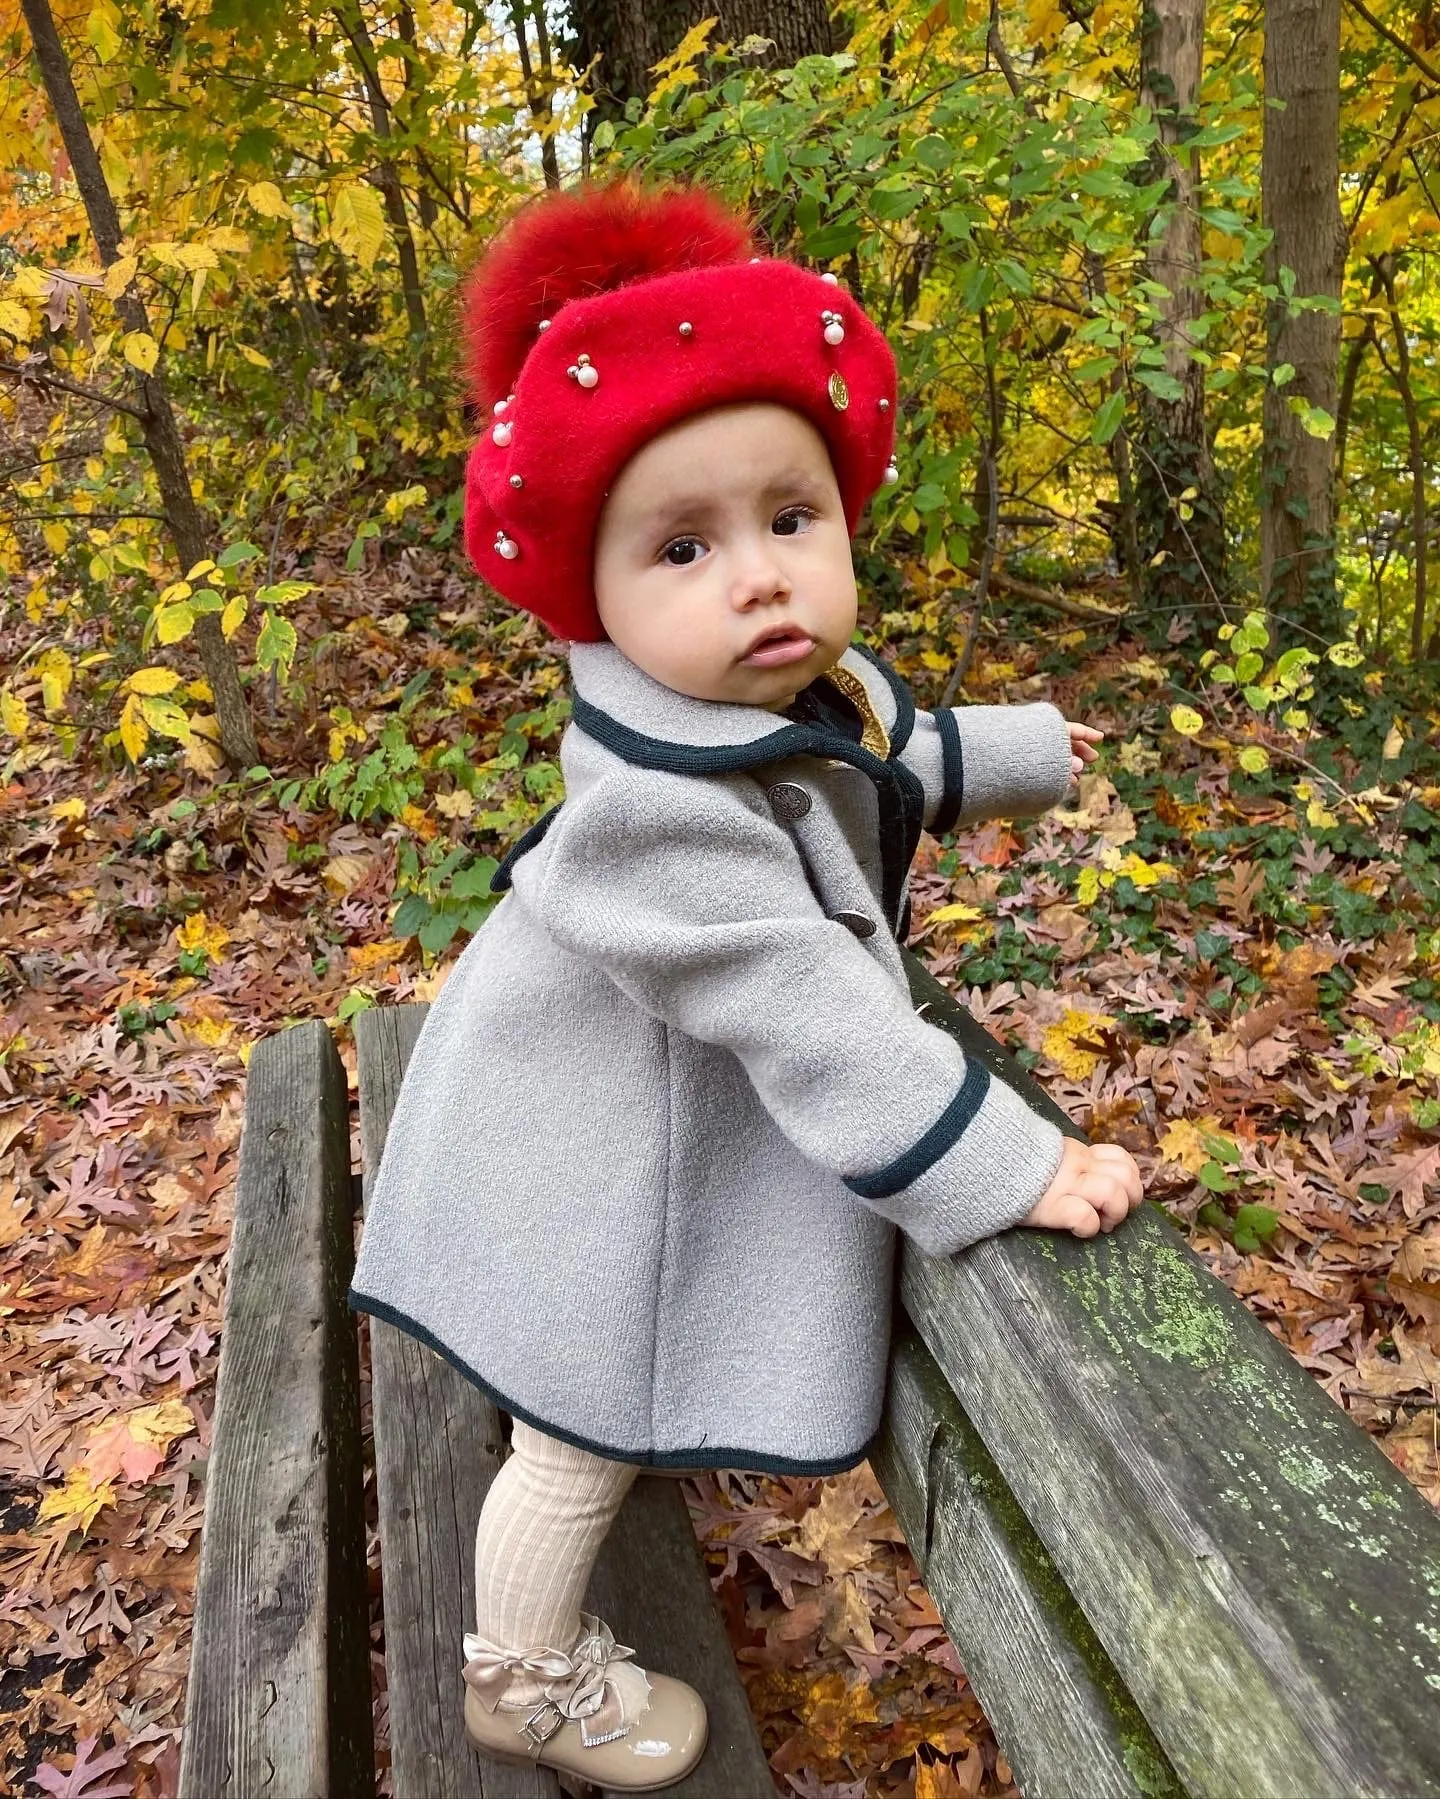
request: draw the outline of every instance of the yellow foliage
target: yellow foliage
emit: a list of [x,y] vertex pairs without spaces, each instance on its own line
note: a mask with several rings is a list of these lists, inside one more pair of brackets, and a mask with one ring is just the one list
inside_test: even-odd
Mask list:
[[70,822],[78,822],[86,816],[87,810],[86,802],[78,797],[72,797],[65,800],[53,803],[51,807],[51,815],[58,820]]
[[1222,1139],[1227,1143],[1234,1141],[1222,1131],[1214,1118],[1207,1116],[1194,1121],[1183,1119],[1174,1120],[1158,1138],[1158,1147],[1165,1160],[1183,1166],[1190,1174],[1198,1174],[1201,1168],[1214,1157],[1214,1152],[1205,1139]]
[[113,1480],[97,1482],[89,1469],[82,1462],[70,1470],[62,1487],[47,1494],[40,1504],[37,1521],[44,1523],[54,1520],[62,1525],[65,1534],[74,1529],[85,1533],[102,1507],[114,1503],[115,1493]]
[[292,209],[275,183],[267,180],[253,183],[247,188],[246,195],[247,203],[263,217],[288,218],[293,216]]
[[158,666],[152,666],[138,670],[127,679],[125,689],[129,694],[144,695],[158,695],[171,693],[180,684],[180,676],[175,670]]
[[28,708],[23,698],[8,689],[0,690],[0,724],[8,734],[18,740],[23,740],[29,729],[29,717]]
[[139,698],[133,692],[126,699],[118,726],[121,741],[132,761],[138,761],[148,741],[149,731],[143,715]]
[[29,309],[11,300],[0,300],[0,331],[22,342],[28,341],[33,329],[33,322]]
[[1087,1078],[1104,1058],[1103,1047],[1098,1044],[1097,1036],[1100,1031],[1114,1027],[1117,1020],[1108,1014],[1094,1014],[1072,1008],[1067,1010],[1059,1021],[1048,1028],[1044,1035],[1042,1048],[1047,1058],[1071,1078],[1079,1080]]
[[211,961],[221,960],[231,937],[222,925],[210,922],[202,909],[188,916],[176,930],[176,941],[179,949],[186,952],[202,950]]
[[146,331],[131,331],[122,341],[122,352],[126,361],[146,375],[154,371],[157,363],[159,351],[155,339]]
[[375,189],[363,182],[348,182],[331,193],[329,239],[346,255],[355,258],[367,272],[372,269],[385,238],[385,224],[382,203]]

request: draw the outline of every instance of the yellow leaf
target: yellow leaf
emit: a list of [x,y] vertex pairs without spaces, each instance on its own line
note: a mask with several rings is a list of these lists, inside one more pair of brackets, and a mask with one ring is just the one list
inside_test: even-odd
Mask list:
[[48,271],[33,265],[26,265],[16,269],[12,282],[12,291],[23,299],[40,300],[48,298],[53,282],[53,277]]
[[122,350],[125,360],[143,373],[148,374],[155,369],[158,359],[158,347],[153,337],[146,331],[131,331],[122,341]]
[[140,700],[132,693],[127,699],[118,726],[122,743],[132,761],[137,763],[148,742],[149,730],[140,707]]
[[[457,788],[450,794],[437,794],[434,802],[436,811],[445,817],[452,819],[464,819],[472,816],[475,804],[473,796],[465,788]],[[331,731],[332,738],[338,733]],[[338,756],[331,760],[339,760]]]
[[256,212],[265,217],[288,218],[292,217],[292,209],[275,183],[268,181],[260,181],[251,184],[246,190],[246,198],[249,204]]
[[42,527],[42,535],[47,547],[55,555],[61,555],[68,545],[70,534],[63,521],[51,520]]
[[231,638],[242,623],[246,615],[248,603],[244,595],[237,594],[231,598],[222,611],[220,620],[222,633],[226,639]]
[[367,183],[351,182],[339,188],[331,200],[330,238],[343,253],[356,259],[367,272],[372,269],[385,237],[385,225],[382,205],[378,192]]
[[202,777],[210,778],[223,766],[223,755],[197,732],[182,744],[182,753],[187,766]]
[[216,566],[212,558],[204,558],[188,569],[184,578],[187,583],[193,583],[215,570]]
[[251,241],[248,234],[234,226],[218,226],[211,229],[207,236],[208,243],[215,249],[222,252],[245,253],[250,249]]
[[1392,724],[1382,747],[1382,760],[1395,760],[1402,754],[1406,740],[1397,718]]
[[1115,1017],[1104,1014],[1093,1014],[1072,1008],[1067,1010],[1061,1019],[1044,1033],[1043,1052],[1056,1066],[1073,1079],[1082,1080],[1088,1077],[1103,1059],[1103,1049],[1097,1040],[1100,1032],[1115,1025]]
[[1266,770],[1270,765],[1269,755],[1262,746],[1247,746],[1240,751],[1238,761],[1241,768],[1247,772],[1257,774]]
[[947,671],[950,666],[950,660],[930,650],[921,650],[920,661],[928,668],[937,672]]
[[27,733],[29,725],[28,707],[21,697],[7,689],[0,692],[0,723],[7,733],[18,740],[23,740]]
[[115,1493],[112,1481],[95,1482],[91,1472],[82,1462],[70,1470],[62,1487],[47,1494],[41,1502],[38,1515],[38,1522],[59,1521],[67,1534],[72,1528],[85,1533],[102,1507],[114,1503]]
[[113,301],[120,298],[136,275],[139,260],[133,255],[121,256],[107,268],[104,278],[104,291],[109,299]]
[[219,266],[219,260],[214,249],[207,243],[192,242],[178,245],[175,252],[176,260],[182,268],[189,272],[214,269]]
[[1164,1159],[1182,1166],[1191,1174],[1197,1174],[1206,1163],[1214,1158],[1214,1141],[1219,1138],[1228,1143],[1233,1141],[1221,1130],[1214,1117],[1206,1116],[1197,1120],[1179,1119],[1173,1121],[1158,1139],[1158,1147]]
[[261,352],[248,345],[237,344],[237,348],[244,359],[249,363],[255,366],[267,369],[272,367],[271,360]]
[[203,910],[192,914],[178,927],[176,935],[178,946],[183,951],[192,952],[200,948],[213,961],[219,961],[230,940],[229,934],[222,925],[209,921]]
[[180,682],[180,676],[174,670],[158,666],[150,666],[137,671],[129,677],[125,684],[125,690],[131,694],[146,695],[157,695],[171,693]]
[[156,633],[160,643],[167,645],[180,641],[189,634],[194,625],[195,615],[191,606],[186,601],[168,606],[161,607],[156,614]]
[[1081,869],[1076,890],[1076,899],[1078,906],[1087,907],[1093,905],[1100,891],[1100,873],[1094,866],[1087,865]]
[[351,853],[339,855],[327,862],[322,870],[322,878],[329,892],[337,898],[347,893],[361,881],[370,868],[371,858]]
[[52,816],[59,820],[77,822],[85,817],[87,811],[86,802],[77,796],[52,804],[51,809]]
[[927,923],[952,921],[976,922],[986,916],[982,909],[963,903],[949,903],[927,914]]
[[20,341],[28,341],[33,329],[33,323],[29,310],[25,307],[11,300],[0,300],[0,330]]
[[1332,812],[1317,798],[1308,803],[1306,813],[1307,821],[1314,829],[1335,828],[1339,823],[1337,816]]
[[1170,720],[1173,729],[1179,734],[1185,737],[1195,737],[1204,727],[1204,721],[1201,715],[1192,708],[1184,705],[1177,705],[1171,709]]
[[106,0],[100,0],[91,10],[86,29],[86,36],[102,65],[107,64],[115,58],[122,46],[117,30],[119,20],[116,8]]

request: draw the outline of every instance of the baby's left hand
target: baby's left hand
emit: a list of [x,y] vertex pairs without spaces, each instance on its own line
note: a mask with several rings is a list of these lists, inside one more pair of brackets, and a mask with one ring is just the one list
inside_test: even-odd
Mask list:
[[1072,777],[1077,780],[1086,764],[1096,759],[1098,752],[1094,746],[1104,740],[1104,733],[1099,729],[1067,720],[1067,724],[1072,754]]

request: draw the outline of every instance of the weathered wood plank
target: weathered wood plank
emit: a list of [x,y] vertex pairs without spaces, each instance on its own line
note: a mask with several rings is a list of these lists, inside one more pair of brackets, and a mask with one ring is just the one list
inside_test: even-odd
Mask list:
[[[1014,1231],[942,1262],[906,1248],[901,1261],[903,1303],[1189,1792],[1216,1798],[1440,1794],[1440,1518],[1239,1300],[1213,1278],[1156,1206],[1144,1206],[1117,1233],[1084,1243],[1063,1234]],[[911,988],[930,1020],[963,1036],[977,1029],[912,957]],[[1007,1076],[1053,1116],[1033,1081]]]
[[[469,1381],[407,1333],[371,1319],[371,1375],[393,1776],[395,1799],[556,1799],[559,1783],[546,1769],[500,1763],[473,1751],[463,1724],[462,1636],[474,1627],[474,1533],[481,1506],[506,1453],[498,1412]],[[428,1008],[408,1006],[368,1010],[356,1018],[365,1193],[379,1164],[400,1081]]]
[[251,1058],[231,1251],[180,1775],[184,1799],[349,1799],[374,1785],[356,1340],[345,1300],[353,1261],[346,1078],[327,1029],[312,1021],[259,1042]]
[[911,1327],[902,1324],[894,1341],[882,1432],[869,1457],[980,1701],[1028,1799],[1183,1799],[1183,1790],[1143,1718],[931,1357]]
[[772,1799],[775,1788],[677,1480],[643,1476],[634,1485],[603,1548],[588,1593],[587,1606],[607,1621],[619,1640],[634,1648],[639,1664],[687,1681],[704,1696],[709,1716],[709,1740],[703,1758],[690,1777],[665,1790],[677,1799]]

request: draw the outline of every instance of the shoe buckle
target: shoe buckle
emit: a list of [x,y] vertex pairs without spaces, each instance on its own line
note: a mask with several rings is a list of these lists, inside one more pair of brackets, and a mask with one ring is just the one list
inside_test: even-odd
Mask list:
[[552,1700],[546,1699],[526,1718],[519,1733],[529,1742],[533,1751],[538,1753],[563,1725],[563,1715]]

